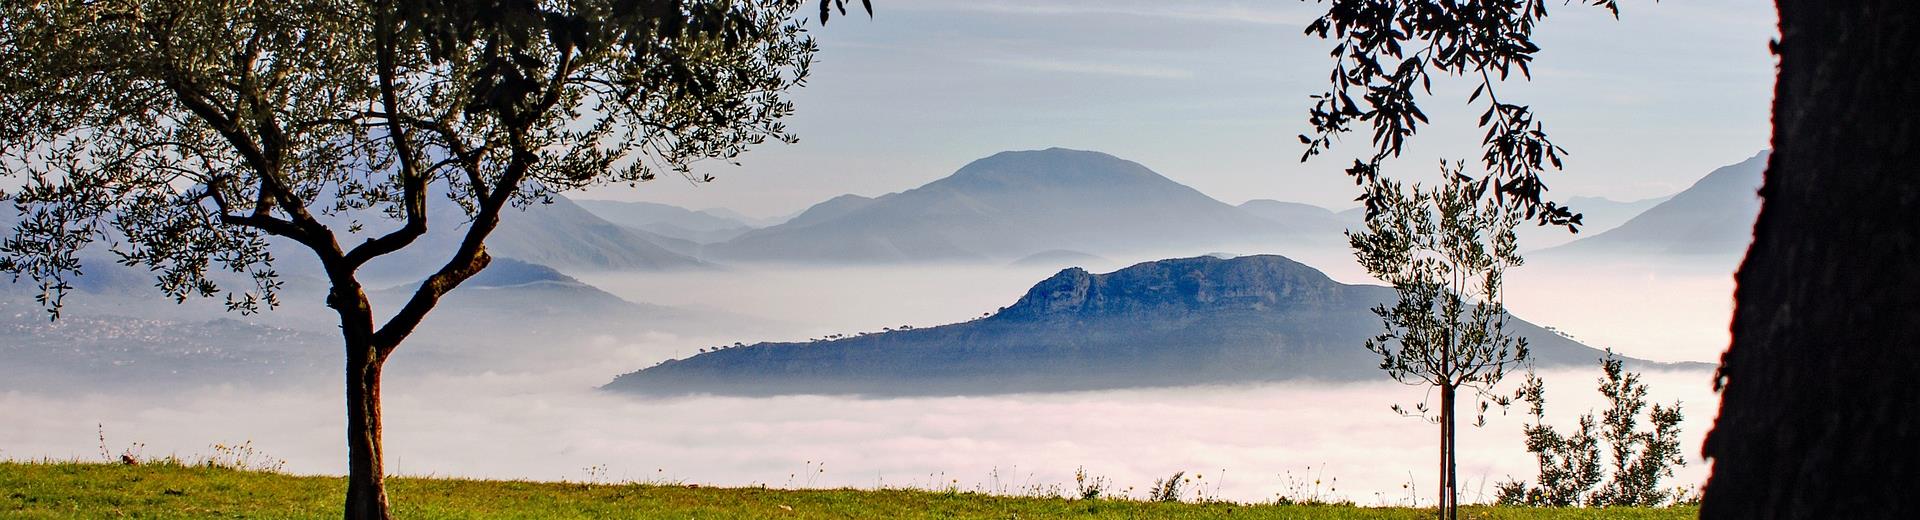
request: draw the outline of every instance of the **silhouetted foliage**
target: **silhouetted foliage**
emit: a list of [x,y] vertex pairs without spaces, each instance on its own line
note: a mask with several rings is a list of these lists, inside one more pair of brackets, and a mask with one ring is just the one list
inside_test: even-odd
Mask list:
[[[1485,108],[1477,123],[1483,130],[1481,161],[1493,183],[1493,196],[1543,225],[1562,225],[1577,231],[1581,216],[1545,197],[1547,187],[1540,175],[1549,168],[1560,169],[1565,150],[1554,144],[1530,107],[1498,96],[1498,86],[1513,76],[1531,80],[1530,65],[1539,48],[1533,42],[1533,30],[1548,14],[1545,0],[1492,0],[1461,2],[1446,0],[1327,0],[1328,12],[1306,26],[1305,33],[1336,42],[1329,54],[1336,61],[1329,75],[1330,88],[1317,96],[1308,118],[1314,134],[1298,136],[1306,148],[1302,161],[1328,150],[1337,138],[1364,124],[1370,130],[1373,152],[1345,170],[1364,191],[1360,198],[1370,216],[1383,211],[1388,186],[1380,182],[1382,161],[1400,155],[1406,143],[1429,118],[1420,106],[1420,95],[1431,95],[1435,77],[1464,77],[1476,85],[1466,100],[1470,105],[1484,99]],[[1580,0],[1606,9],[1618,17],[1616,0]]]
[[1500,504],[1559,507],[1580,506],[1592,488],[1600,483],[1604,475],[1600,459],[1601,453],[1594,431],[1596,424],[1592,413],[1580,415],[1577,429],[1569,435],[1563,435],[1552,426],[1544,424],[1545,383],[1529,372],[1525,382],[1514,397],[1529,404],[1534,423],[1523,427],[1526,450],[1536,456],[1539,470],[1534,487],[1522,482],[1508,482],[1498,485],[1497,500]]
[[1457,515],[1457,483],[1454,478],[1456,392],[1463,388],[1476,392],[1478,403],[1476,426],[1482,424],[1490,403],[1506,404],[1506,397],[1490,394],[1508,370],[1528,360],[1527,341],[1509,329],[1501,291],[1504,269],[1524,263],[1518,254],[1514,229],[1520,217],[1495,201],[1487,201],[1482,197],[1488,181],[1468,178],[1459,171],[1463,166],[1442,164],[1447,183],[1431,188],[1407,187],[1388,179],[1380,179],[1379,212],[1367,221],[1367,230],[1348,234],[1359,263],[1373,276],[1392,285],[1398,294],[1398,303],[1374,308],[1386,331],[1364,343],[1366,348],[1382,357],[1380,367],[1398,382],[1439,390],[1439,410],[1431,410],[1423,400],[1410,412],[1395,404],[1394,411],[1435,421],[1441,426],[1439,503],[1443,515]]
[[[1678,402],[1668,407],[1653,403],[1649,412],[1646,399],[1647,387],[1638,373],[1625,371],[1623,361],[1611,353],[1601,362],[1604,374],[1597,389],[1607,400],[1608,408],[1602,412],[1599,431],[1595,432],[1596,420],[1592,413],[1581,415],[1575,433],[1564,436],[1544,422],[1545,391],[1542,381],[1531,373],[1514,397],[1529,403],[1535,423],[1524,427],[1527,451],[1536,455],[1540,472],[1533,487],[1523,482],[1509,482],[1499,485],[1498,502],[1505,504],[1537,506],[1657,506],[1682,497],[1683,492],[1660,488],[1660,479],[1673,475],[1675,467],[1686,465],[1677,441],[1683,416]],[[1612,470],[1603,487],[1592,489],[1603,481],[1600,440],[1605,440]],[[1639,422],[1644,411],[1652,430],[1641,430]]]
[[[795,15],[808,0],[673,0],[544,2],[485,0],[280,1],[46,0],[0,3],[0,169],[24,185],[1,195],[25,214],[0,247],[0,270],[39,282],[42,302],[56,318],[82,249],[101,241],[123,263],[153,271],[160,291],[175,299],[224,295],[230,309],[249,313],[277,304],[279,287],[266,235],[285,237],[318,257],[331,288],[325,302],[339,314],[347,352],[350,471],[347,517],[387,516],[379,464],[379,367],[446,293],[488,265],[485,240],[508,208],[543,202],[556,192],[596,185],[638,183],[666,170],[700,180],[689,165],[704,159],[730,160],[765,140],[793,141],[782,122],[794,109],[785,92],[805,82],[816,46]],[[459,247],[385,323],[378,325],[355,272],[370,261],[405,248],[426,233],[428,197],[445,195],[468,213]],[[244,288],[223,288],[218,271],[241,274]],[[364,220],[391,220],[398,224],[368,234]],[[844,0],[821,0],[822,15],[830,5],[844,11]]]
[[[1611,405],[1602,413],[1602,438],[1608,443],[1613,460],[1612,477],[1588,500],[1591,506],[1653,506],[1677,498],[1677,494],[1659,487],[1660,478],[1673,475],[1674,466],[1685,466],[1685,460],[1679,448],[1679,425],[1683,418],[1678,401],[1667,407],[1652,403],[1650,411],[1646,399],[1647,385],[1641,382],[1639,373],[1624,372],[1623,361],[1610,355],[1604,362],[1605,377],[1599,389]],[[1638,426],[1643,410],[1652,429],[1644,432]]]
[[1181,500],[1182,488],[1186,482],[1185,471],[1179,471],[1164,479],[1157,480],[1149,489],[1148,500],[1152,502],[1176,502]]

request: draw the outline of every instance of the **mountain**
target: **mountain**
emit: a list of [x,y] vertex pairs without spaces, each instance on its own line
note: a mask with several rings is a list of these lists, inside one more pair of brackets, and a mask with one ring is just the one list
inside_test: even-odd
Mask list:
[[865,208],[872,204],[876,199],[852,194],[848,194],[835,197],[824,202],[812,206],[782,223],[789,228],[802,228],[841,218]]
[[[1671,198],[1666,196],[1624,202],[1598,197],[1572,197],[1566,200],[1568,205],[1583,214],[1583,224],[1580,235],[1573,234],[1560,227],[1542,227],[1529,222],[1522,222],[1517,229],[1522,247],[1530,249],[1542,249],[1564,244],[1614,228],[1650,208]],[[1301,233],[1327,237],[1331,240],[1343,240],[1342,234],[1345,230],[1364,228],[1364,208],[1353,208],[1338,212],[1307,204],[1263,199],[1255,199],[1239,205],[1241,209],[1266,219],[1291,224]]]
[[796,213],[782,216],[768,217],[756,217],[744,214],[728,208],[720,207],[701,209],[697,212],[720,218],[739,222],[751,227],[766,227],[779,224],[791,219]]
[[1582,233],[1593,233],[1602,232],[1616,227],[1655,206],[1672,199],[1674,195],[1668,195],[1629,201],[1617,201],[1602,197],[1571,197],[1565,202],[1583,215]]
[[[152,275],[111,264],[79,278],[100,285],[69,296],[59,321],[49,321],[30,283],[0,284],[0,360],[0,391],[54,392],[105,387],[165,391],[215,384],[261,386],[338,382],[341,350],[337,317],[321,303],[325,284],[304,280],[281,291],[281,307],[254,316],[226,312],[218,299],[192,299],[177,305],[152,287]],[[405,344],[391,369],[476,373],[489,370],[527,370],[610,354],[600,342],[665,335],[687,337],[722,330],[744,334],[777,334],[786,332],[783,324],[719,311],[695,310],[627,301],[551,268],[499,256],[486,269],[447,294]],[[367,292],[382,322],[411,296],[417,282]]]
[[1752,228],[1760,210],[1761,202],[1757,194],[1769,154],[1763,151],[1744,161],[1716,169],[1690,187],[1614,228],[1543,252],[1553,254],[1660,255],[1723,258],[1736,258],[1743,255],[1752,238]]
[[575,199],[578,205],[599,217],[617,224],[646,231],[658,235],[703,244],[728,240],[754,229],[753,225],[708,211],[695,211],[671,205],[646,202],[631,202]]
[[565,197],[555,196],[550,204],[534,206],[516,214],[503,215],[501,224],[487,242],[489,247],[502,255],[566,270],[659,270],[703,267],[702,262],[654,243],[645,233],[635,232],[596,216]]
[[1045,150],[1004,152],[970,163],[949,176],[914,189],[873,198],[844,196],[819,204],[783,224],[753,231],[706,249],[712,257],[725,260],[801,262],[875,262],[981,260],[1005,262],[1048,250],[1063,249],[1104,256],[1131,252],[1212,249],[1224,243],[1271,243],[1292,238],[1288,225],[1263,219],[1168,179],[1139,164],[1102,153],[1054,148]]
[[1620,201],[1599,197],[1571,197],[1563,201],[1573,210],[1582,214],[1582,223],[1577,234],[1568,232],[1563,226],[1541,226],[1529,221],[1524,221],[1516,228],[1522,249],[1539,250],[1566,244],[1583,238],[1592,237],[1617,227],[1654,206],[1671,199],[1672,195],[1628,201]]
[[[554,195],[551,202],[503,212],[500,223],[485,242],[490,255],[540,264],[568,271],[654,271],[711,267],[687,254],[667,247],[677,240],[618,225],[593,214],[564,196]],[[430,221],[428,234],[402,250],[371,262],[366,272],[376,281],[391,283],[418,279],[437,269],[456,248],[468,228],[464,212],[443,197],[434,197],[429,209]],[[275,255],[279,258],[297,258],[300,266],[317,273],[317,263],[290,242],[278,241],[275,251],[294,251]],[[370,230],[384,231],[398,224],[394,219],[360,216]],[[344,244],[352,244],[358,235],[342,238]]]
[[1040,252],[1014,261],[1009,265],[1018,266],[1031,266],[1060,268],[1073,267],[1091,268],[1113,264],[1112,260],[1082,252],[1056,249]]
[[[764,332],[777,325],[762,319],[717,311],[702,311],[629,301],[547,266],[498,257],[486,269],[444,296],[416,335],[436,342],[457,345],[476,343],[515,345],[540,345],[549,351],[562,347],[555,342],[577,340],[580,334],[634,334],[657,332],[684,335],[707,333],[723,327]],[[390,312],[399,308],[418,286],[417,282],[400,284],[368,293],[375,307]]]
[[1345,212],[1337,213],[1328,209],[1304,203],[1286,202],[1267,199],[1255,199],[1237,206],[1242,210],[1265,219],[1290,226],[1300,232],[1330,237],[1332,239],[1343,240],[1342,233],[1347,230],[1364,227],[1363,215]]
[[[765,343],[718,350],[622,375],[604,387],[611,390],[655,394],[867,394],[900,395],[980,394],[1252,382],[1293,379],[1348,381],[1382,379],[1378,357],[1362,348],[1364,339],[1379,332],[1380,322],[1369,309],[1396,297],[1389,287],[1339,284],[1313,268],[1277,255],[1232,258],[1198,257],[1143,263],[1103,275],[1076,268],[1067,269],[1035,285],[1013,305],[981,319],[943,326],[868,334],[803,343]],[[1602,352],[1515,318],[1509,325],[1529,340],[1537,365],[1591,365]]]

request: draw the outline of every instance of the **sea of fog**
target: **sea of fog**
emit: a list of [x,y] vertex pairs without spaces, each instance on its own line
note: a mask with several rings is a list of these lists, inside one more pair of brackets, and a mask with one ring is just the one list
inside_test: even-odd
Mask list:
[[[786,487],[909,487],[1017,493],[1071,490],[1078,467],[1138,496],[1157,479],[1181,471],[1196,476],[1194,492],[1240,502],[1316,494],[1374,504],[1431,504],[1437,427],[1390,412],[1389,405],[1418,403],[1426,391],[1386,381],[1333,385],[1277,384],[963,397],[880,399],[817,396],[644,398],[597,391],[611,377],[707,346],[962,321],[1009,304],[1058,266],[923,266],[915,267],[742,267],[703,273],[587,275],[581,279],[633,301],[701,309],[789,324],[782,337],[738,337],[723,329],[695,337],[652,332],[611,334],[588,330],[547,342],[566,362],[457,373],[402,362],[409,352],[402,347],[385,383],[387,467],[394,474],[614,482],[642,481]],[[339,384],[269,387],[208,384],[186,390],[154,393],[92,390],[84,374],[74,374],[72,387],[0,392],[0,459],[101,458],[101,438],[112,454],[134,446],[148,456],[206,457],[214,444],[247,443],[298,473],[337,474],[344,472],[343,411]],[[1510,279],[1510,304],[1518,315],[1596,344],[1649,359],[1712,361],[1724,347],[1732,284],[1726,270],[1621,264],[1579,266],[1542,264],[1517,270]],[[1491,500],[1497,482],[1533,475],[1533,460],[1522,448],[1523,409],[1496,411],[1482,428],[1461,427],[1459,470],[1467,500]],[[1707,370],[1646,373],[1655,402],[1681,401],[1687,416],[1683,444],[1690,462],[1668,484],[1689,489],[1705,479],[1697,448],[1718,407]],[[1594,387],[1597,369],[1548,372],[1549,422],[1564,425],[1601,404]],[[1343,282],[1365,278],[1330,254],[1318,263]]]

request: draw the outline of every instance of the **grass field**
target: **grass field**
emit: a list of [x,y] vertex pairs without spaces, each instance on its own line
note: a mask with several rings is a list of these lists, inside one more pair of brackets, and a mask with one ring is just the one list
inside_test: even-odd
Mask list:
[[[1017,519],[1039,518],[1242,519],[1350,518],[1355,519],[1411,519],[1432,516],[1432,510],[1341,506],[1209,504],[1015,497],[913,490],[795,490],[627,484],[595,484],[408,478],[391,478],[388,485],[397,518],[627,518],[722,519],[942,518]],[[310,477],[174,464],[121,465],[117,464],[0,462],[0,517],[21,518],[338,518],[345,480],[335,477]],[[1478,507],[1463,508],[1462,517],[1477,519],[1673,519],[1697,517],[1695,508],[1586,510]]]

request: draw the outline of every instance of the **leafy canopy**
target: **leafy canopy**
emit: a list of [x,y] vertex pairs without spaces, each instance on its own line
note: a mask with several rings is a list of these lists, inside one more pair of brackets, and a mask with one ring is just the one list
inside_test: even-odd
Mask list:
[[[1565,150],[1553,143],[1530,107],[1497,96],[1498,86],[1515,75],[1530,80],[1530,65],[1539,48],[1532,42],[1533,31],[1548,13],[1546,0],[1326,0],[1329,10],[1306,27],[1305,33],[1335,42],[1329,54],[1334,60],[1327,91],[1317,94],[1308,118],[1314,132],[1298,136],[1306,148],[1302,161],[1329,150],[1336,139],[1360,126],[1370,127],[1372,154],[1357,160],[1345,172],[1365,190],[1361,198],[1370,216],[1383,210],[1389,186],[1380,183],[1382,162],[1400,155],[1406,142],[1429,120],[1420,103],[1422,95],[1431,96],[1434,77],[1464,77],[1476,85],[1466,101],[1471,105],[1485,98],[1485,109],[1477,123],[1484,131],[1481,160],[1493,182],[1495,197],[1541,223],[1577,229],[1582,216],[1544,197],[1547,188],[1540,175],[1549,168],[1560,169]],[[1617,0],[1577,0],[1606,9],[1618,18]]]
[[[1396,303],[1373,308],[1382,321],[1384,332],[1365,341],[1365,348],[1381,356],[1381,368],[1400,383],[1446,389],[1466,387],[1484,395],[1512,368],[1528,359],[1527,341],[1506,328],[1508,315],[1500,298],[1504,269],[1522,264],[1514,232],[1519,216],[1496,204],[1482,203],[1487,181],[1472,179],[1461,173],[1462,166],[1441,164],[1448,182],[1429,188],[1384,179],[1380,213],[1368,220],[1366,230],[1349,233],[1349,241],[1358,261],[1370,274],[1394,287],[1399,296]],[[1423,402],[1415,410],[1423,414],[1428,410]],[[1488,407],[1488,400],[1479,404],[1482,414]]]
[[[609,183],[638,183],[668,171],[697,180],[689,165],[703,159],[731,160],[754,144],[795,140],[780,121],[794,110],[785,92],[805,81],[816,46],[794,15],[806,0],[30,0],[0,4],[0,173],[13,179],[3,196],[23,212],[13,234],[0,243],[0,270],[39,281],[42,300],[54,314],[80,267],[77,251],[103,241],[121,262],[153,271],[158,287],[174,298],[225,295],[230,308],[246,312],[275,304],[276,277],[263,235],[285,236],[317,254],[337,289],[367,260],[401,249],[425,232],[428,196],[446,196],[465,210],[473,223],[453,257],[421,289],[436,295],[485,266],[484,238],[504,208],[539,202],[559,191]],[[357,218],[381,215],[398,224],[368,231]],[[215,272],[238,273],[242,288],[223,289]],[[845,9],[844,0],[821,0],[821,16]]]
[[[1571,434],[1564,434],[1544,422],[1545,389],[1543,381],[1530,372],[1515,397],[1528,403],[1535,422],[1524,427],[1527,452],[1535,454],[1540,470],[1533,486],[1519,480],[1499,484],[1497,500],[1501,504],[1557,507],[1578,506],[1599,507],[1622,506],[1651,507],[1686,498],[1686,491],[1662,489],[1659,481],[1674,474],[1674,467],[1686,465],[1678,438],[1683,415],[1678,401],[1669,406],[1652,404],[1649,411],[1646,396],[1648,387],[1637,373],[1624,370],[1624,362],[1610,351],[1602,361],[1603,374],[1597,388],[1608,404],[1597,424],[1592,412],[1579,416],[1577,429]],[[1605,440],[1612,463],[1610,478],[1604,477],[1600,441]],[[1653,429],[1644,431],[1639,424],[1643,413]]]

